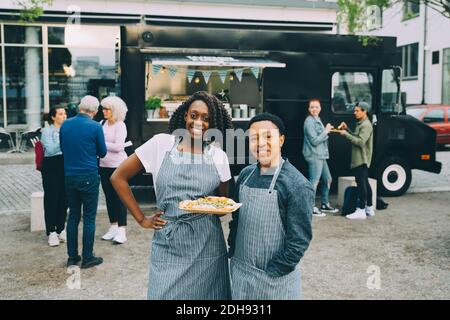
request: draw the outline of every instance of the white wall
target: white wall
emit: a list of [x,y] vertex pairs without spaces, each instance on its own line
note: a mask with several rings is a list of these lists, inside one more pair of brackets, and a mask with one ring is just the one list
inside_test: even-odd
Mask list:
[[[426,46],[424,49],[424,42],[425,6],[421,5],[419,16],[402,22],[403,8],[402,2],[394,6],[383,13],[383,27],[370,33],[382,36],[393,36],[397,37],[397,46],[401,46],[418,42],[419,44],[419,53],[418,76],[418,80],[405,80],[402,84],[402,91],[407,91],[407,104],[417,104],[422,102],[422,91],[424,60],[424,53],[425,55],[425,103],[442,103],[442,86],[443,54],[442,49],[450,47],[450,19],[443,16],[433,9],[427,8],[427,15]],[[439,64],[432,65],[432,51],[439,51],[440,55]]]
[[[262,20],[316,22],[336,22],[336,10],[327,8],[302,8],[298,6],[266,6],[246,5],[191,3],[184,1],[162,1],[134,0],[129,1],[117,0],[54,0],[52,6],[45,6],[45,10],[58,11],[66,11],[72,6],[76,6],[80,8],[81,12],[94,12],[122,14],[142,14],[168,16],[221,18],[255,20]],[[18,8],[14,0],[8,0],[1,3],[0,8]]]

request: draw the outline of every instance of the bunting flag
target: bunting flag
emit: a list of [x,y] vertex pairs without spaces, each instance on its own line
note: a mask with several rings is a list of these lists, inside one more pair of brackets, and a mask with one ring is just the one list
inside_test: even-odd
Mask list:
[[234,72],[237,77],[240,83],[242,81],[242,77],[244,69],[235,69]]
[[227,70],[218,70],[217,73],[218,73],[220,78],[223,84],[225,82],[227,74]]
[[208,71],[210,70],[206,71],[201,71],[205,80],[206,85],[207,84],[211,75],[212,71]]
[[251,70],[254,75],[257,80],[259,76],[259,67],[252,67]]
[[177,68],[170,67],[169,70],[169,75],[172,80],[176,74],[178,70]]
[[188,69],[187,72],[188,83],[189,82],[190,84],[194,76],[196,71],[194,70]]
[[152,65],[152,70],[154,75],[155,75],[159,73],[162,67],[161,65]]

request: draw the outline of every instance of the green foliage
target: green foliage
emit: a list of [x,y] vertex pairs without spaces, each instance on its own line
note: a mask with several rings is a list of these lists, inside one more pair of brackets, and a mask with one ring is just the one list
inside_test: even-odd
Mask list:
[[45,4],[52,5],[53,1],[54,0],[15,0],[15,3],[19,6],[20,10],[20,20],[24,23],[28,22],[32,22],[39,18],[43,13],[44,11],[43,7]]
[[148,110],[154,110],[160,107],[162,102],[162,100],[160,97],[154,96],[149,96],[145,103],[145,108]]

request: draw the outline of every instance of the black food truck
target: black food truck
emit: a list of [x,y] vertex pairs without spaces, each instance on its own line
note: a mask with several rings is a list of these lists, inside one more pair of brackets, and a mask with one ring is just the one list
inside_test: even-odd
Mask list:
[[[404,101],[400,92],[400,68],[395,66],[396,48],[396,38],[383,37],[377,46],[363,46],[356,36],[308,33],[297,30],[242,25],[238,22],[231,24],[203,21],[163,23],[155,21],[134,25],[121,26],[121,93],[129,108],[126,121],[129,137],[136,148],[155,135],[167,131],[170,116],[186,97],[199,90],[205,90],[221,99],[232,117],[234,127],[246,130],[249,118],[263,111],[274,113],[284,120],[287,130],[283,153],[303,174],[307,175],[307,167],[302,155],[303,135],[303,124],[308,112],[308,101],[312,98],[320,99],[322,107],[321,118],[323,122],[338,126],[343,120],[353,128],[356,123],[352,112],[356,101],[366,101],[370,106],[370,118],[374,126],[374,151],[370,173],[378,182],[378,190],[382,195],[395,196],[403,194],[409,187],[411,180],[411,169],[440,173],[442,163],[436,162],[436,135],[434,130],[405,113]],[[333,177],[350,175],[351,144],[342,137],[331,133],[329,141],[330,158],[329,163]],[[236,176],[245,165],[244,161],[230,159],[232,174]],[[144,174],[132,183],[139,184],[150,182],[150,177]],[[154,110],[155,97],[160,99],[162,108]]]

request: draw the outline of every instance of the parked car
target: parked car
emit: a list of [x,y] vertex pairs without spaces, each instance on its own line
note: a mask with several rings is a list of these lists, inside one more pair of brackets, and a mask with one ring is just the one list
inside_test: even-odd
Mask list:
[[431,127],[436,130],[437,135],[436,142],[438,146],[450,144],[450,124],[449,120],[450,112],[450,105],[418,105],[414,106],[411,106],[406,109],[406,113],[414,117],[427,124]]

